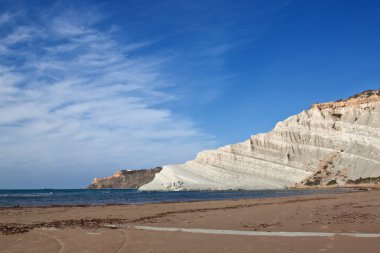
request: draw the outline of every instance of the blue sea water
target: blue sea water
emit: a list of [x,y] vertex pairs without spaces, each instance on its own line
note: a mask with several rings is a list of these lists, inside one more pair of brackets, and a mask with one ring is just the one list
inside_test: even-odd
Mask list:
[[180,191],[174,192],[142,191],[127,189],[99,189],[95,190],[81,189],[50,189],[18,190],[0,190],[0,207],[27,206],[42,206],[65,205],[93,205],[116,204],[138,204],[149,203],[172,202],[200,201],[205,200],[220,200],[233,199],[256,198],[266,198],[320,194],[345,192],[353,190],[332,188],[330,189],[284,190],[273,190],[233,191]]

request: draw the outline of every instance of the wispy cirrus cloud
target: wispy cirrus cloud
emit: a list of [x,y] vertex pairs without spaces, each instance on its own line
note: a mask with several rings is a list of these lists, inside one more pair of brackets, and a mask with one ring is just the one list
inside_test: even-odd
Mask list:
[[210,144],[210,139],[200,131],[191,120],[178,116],[166,105],[178,97],[166,90],[173,83],[167,79],[161,68],[168,59],[151,55],[129,56],[130,51],[155,43],[147,41],[125,44],[114,38],[111,31],[99,28],[98,24],[102,22],[102,16],[95,12],[79,12],[69,9],[54,13],[49,13],[36,20],[21,21],[11,25],[6,24],[11,18],[17,21],[17,17],[9,13],[0,14],[0,29],[2,25],[8,25],[7,29],[0,30],[0,147],[1,172],[0,187],[77,187],[85,184],[93,176],[104,176],[124,167],[139,168],[158,165],[167,162],[177,162],[190,158],[196,152]]
[[13,13],[13,15],[7,12],[3,13],[0,16],[0,26],[7,23],[11,20],[13,19],[14,15]]

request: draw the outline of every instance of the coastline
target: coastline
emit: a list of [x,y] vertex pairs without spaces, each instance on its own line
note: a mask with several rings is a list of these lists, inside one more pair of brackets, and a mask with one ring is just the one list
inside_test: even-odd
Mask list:
[[[38,252],[56,252],[63,246],[67,252],[85,252],[78,249],[87,247],[96,240],[103,244],[91,252],[105,252],[104,247],[108,248],[110,252],[144,252],[152,248],[156,252],[193,252],[182,246],[202,242],[197,247],[197,252],[210,252],[210,250],[224,252],[228,242],[237,247],[235,252],[248,252],[248,247],[258,246],[263,247],[261,252],[276,252],[280,244],[291,245],[295,252],[320,252],[321,243],[326,241],[334,244],[336,248],[344,248],[354,242],[353,247],[341,252],[355,252],[360,248],[366,252],[377,252],[380,242],[380,238],[350,238],[346,236],[334,236],[325,238],[303,237],[297,241],[292,237],[277,238],[281,243],[269,244],[273,238],[269,236],[258,236],[218,235],[163,231],[146,231],[135,227],[142,226],[165,228],[205,229],[268,232],[288,232],[359,233],[380,233],[380,191],[372,189],[367,191],[361,191],[333,194],[319,194],[302,196],[250,199],[162,203],[130,205],[76,206],[8,208],[0,209],[1,244],[12,251],[0,250],[0,252],[28,252],[27,249],[33,249],[33,240],[40,241]],[[119,251],[110,249],[121,247]],[[75,237],[76,242],[71,244]],[[61,241],[62,245],[56,241]]]
[[328,186],[330,185],[324,185],[313,187],[304,186],[290,187],[287,189],[335,189],[333,188],[340,189],[348,189],[367,190],[380,190],[380,184],[378,183],[374,183],[376,184],[349,184],[336,186],[334,185]]
[[[74,207],[118,205],[131,205],[171,203],[232,200],[266,198],[286,197],[295,196],[304,196],[318,194],[329,194],[342,193],[359,191],[371,189],[378,189],[377,186],[366,185],[355,187],[336,187],[332,186],[322,187],[298,187],[283,189],[241,190],[201,190],[167,191],[139,191],[134,189],[114,189],[110,188],[102,189],[49,189],[48,195],[54,197],[55,201],[52,202],[46,199],[47,193],[38,191],[45,191],[45,189],[36,189],[24,190],[20,189],[14,190],[0,190],[0,193],[6,191],[17,191],[17,193],[5,193],[5,197],[0,195],[0,209],[33,207],[37,208],[56,207]],[[77,193],[83,191],[88,191],[96,193],[98,190],[100,195],[95,195],[95,197],[103,197],[107,196],[107,200],[117,196],[114,193],[123,195],[121,196],[126,199],[133,198],[140,200],[128,202],[123,201],[117,202],[93,202],[94,196],[83,202],[78,202],[74,200],[78,197]],[[67,191],[75,191],[75,195],[71,197],[74,201],[70,202],[67,201],[67,197],[60,194]],[[26,195],[29,197],[34,197],[32,202],[25,201],[24,196]],[[173,194],[178,194],[180,195],[173,198]],[[14,201],[20,197],[20,201]],[[7,198],[10,198],[8,205]],[[65,198],[60,200],[60,196]],[[131,193],[130,190],[136,191]],[[151,194],[155,194],[153,198]],[[38,202],[35,198],[39,198]],[[9,203],[15,203],[12,205]]]

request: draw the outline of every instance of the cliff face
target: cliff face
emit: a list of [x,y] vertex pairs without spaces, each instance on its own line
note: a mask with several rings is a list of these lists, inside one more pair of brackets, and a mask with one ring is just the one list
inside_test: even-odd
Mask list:
[[122,170],[117,172],[113,175],[108,177],[102,178],[95,178],[92,183],[92,184],[88,186],[89,189],[110,188],[136,189],[145,184],[151,182],[154,178],[156,173],[160,172],[162,168],[158,166],[157,168],[144,170]]
[[308,185],[310,186],[330,184],[336,184],[340,185],[359,178],[380,177],[380,90],[367,91],[344,100],[333,102],[315,104],[309,109],[278,123],[274,129],[268,133],[256,135],[241,143],[229,145],[213,150],[201,151],[194,160],[181,164],[163,166],[162,170],[156,174],[153,180],[141,186],[140,190],[187,190],[210,189],[218,190],[227,189],[269,189]]

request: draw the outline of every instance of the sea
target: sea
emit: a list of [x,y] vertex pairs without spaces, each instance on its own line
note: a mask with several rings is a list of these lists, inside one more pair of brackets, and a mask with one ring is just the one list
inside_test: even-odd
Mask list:
[[314,195],[321,194],[340,193],[354,191],[353,189],[331,188],[326,189],[298,189],[276,190],[241,190],[219,191],[173,191],[169,192],[151,191],[141,191],[133,189],[40,189],[29,189],[25,190],[21,189],[13,190],[0,190],[0,207],[17,207],[46,206],[81,205],[135,204],[170,202],[204,201],[209,200],[229,200],[262,198],[285,197],[291,196]]

